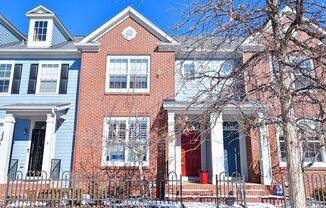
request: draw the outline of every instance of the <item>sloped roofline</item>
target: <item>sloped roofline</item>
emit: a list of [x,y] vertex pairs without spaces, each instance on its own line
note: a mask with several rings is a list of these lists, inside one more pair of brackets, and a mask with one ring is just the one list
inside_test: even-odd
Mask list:
[[23,41],[27,41],[27,39],[14,25],[7,20],[4,16],[0,15],[0,22],[2,22],[11,32],[15,34],[15,36],[19,38],[19,39]]
[[96,41],[105,34],[111,30],[124,20],[130,17],[132,18],[140,24],[151,32],[162,41],[164,42],[168,42],[174,44],[178,44],[178,42],[150,21],[137,11],[130,6],[129,6],[123,10],[115,16],[87,36],[78,43],[83,44],[94,42]]
[[[55,15],[56,14],[42,5],[40,5],[36,7],[27,12],[26,15],[28,17],[37,17],[41,16],[42,17],[51,17],[55,20],[54,21],[56,24],[60,29],[66,37],[69,40],[73,40],[73,38],[72,36],[66,28],[62,23],[59,18]],[[43,10],[49,14],[39,13],[36,12],[40,10]]]

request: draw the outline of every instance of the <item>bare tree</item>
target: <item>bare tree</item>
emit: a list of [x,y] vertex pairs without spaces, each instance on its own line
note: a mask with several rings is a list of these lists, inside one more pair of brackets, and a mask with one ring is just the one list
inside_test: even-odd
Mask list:
[[[325,24],[325,6],[314,1],[292,0],[270,0],[242,2],[231,0],[196,0],[184,6],[182,20],[175,28],[185,33],[181,40],[183,47],[181,51],[182,55],[196,58],[198,54],[210,58],[223,55],[226,60],[241,56],[241,61],[234,65],[233,71],[226,71],[223,65],[215,68],[205,67],[208,62],[202,61],[202,68],[194,76],[198,83],[198,91],[190,105],[198,105],[206,107],[205,114],[219,113],[227,106],[233,105],[238,109],[238,113],[246,119],[246,125],[250,127],[269,126],[277,126],[283,133],[288,174],[289,194],[291,206],[297,208],[306,207],[306,199],[304,187],[304,169],[312,165],[320,156],[320,152],[324,149],[324,145],[326,94],[325,41],[326,34],[324,30]],[[245,117],[241,107],[246,104],[250,104],[261,116],[256,119]],[[312,138],[319,141],[319,145],[314,147],[318,153],[310,155],[309,163],[305,160],[311,151],[307,139]]]

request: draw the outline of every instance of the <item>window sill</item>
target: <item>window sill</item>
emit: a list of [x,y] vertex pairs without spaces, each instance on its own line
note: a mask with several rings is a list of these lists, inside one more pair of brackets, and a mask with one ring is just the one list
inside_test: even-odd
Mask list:
[[130,96],[135,95],[140,96],[142,95],[149,96],[150,94],[149,90],[148,92],[135,92],[123,91],[119,92],[111,91],[107,91],[103,94],[108,95],[125,95]]
[[[139,167],[138,165],[130,164],[115,164],[109,163],[111,164],[102,164],[100,168],[101,169],[103,170],[108,169],[138,169]],[[143,169],[149,169],[149,164],[147,163],[143,165]]]
[[[311,168],[326,168],[326,163],[324,162],[315,162],[312,166],[308,167],[308,169]],[[287,168],[286,163],[287,162],[280,162],[279,165],[281,168]],[[304,163],[304,166],[306,166],[310,163]]]

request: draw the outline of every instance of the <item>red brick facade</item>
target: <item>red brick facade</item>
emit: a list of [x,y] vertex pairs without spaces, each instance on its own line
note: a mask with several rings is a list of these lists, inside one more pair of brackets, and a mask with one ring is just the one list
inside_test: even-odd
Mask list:
[[[129,17],[104,35],[98,40],[100,44],[99,52],[93,53],[82,53],[82,57],[79,94],[79,104],[78,108],[76,137],[74,157],[74,171],[86,173],[104,172],[110,174],[114,174],[122,169],[131,176],[137,173],[137,167],[119,168],[101,166],[102,153],[103,125],[104,117],[118,117],[141,116],[150,117],[151,127],[151,139],[163,138],[167,142],[167,121],[165,113],[162,109],[163,100],[173,98],[175,93],[175,64],[174,66],[175,56],[174,52],[159,52],[157,46],[160,40],[130,17]],[[150,56],[150,93],[105,93],[106,73],[107,55],[146,55]],[[164,142],[151,148],[150,155],[150,164],[149,168],[145,168],[147,173],[151,175],[155,175],[158,166],[165,167],[165,144]],[[124,38],[120,33],[128,26],[134,27],[138,35],[133,39],[129,41]]]

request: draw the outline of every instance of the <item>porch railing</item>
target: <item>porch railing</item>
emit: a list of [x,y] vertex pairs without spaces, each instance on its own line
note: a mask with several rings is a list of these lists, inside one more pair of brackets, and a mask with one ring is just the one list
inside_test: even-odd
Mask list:
[[235,205],[233,204],[241,205],[245,207],[246,207],[246,199],[245,182],[244,178],[238,173],[234,173],[230,174],[226,172],[223,172],[218,175],[216,175],[216,195],[217,207],[219,207],[223,204],[224,205]]

